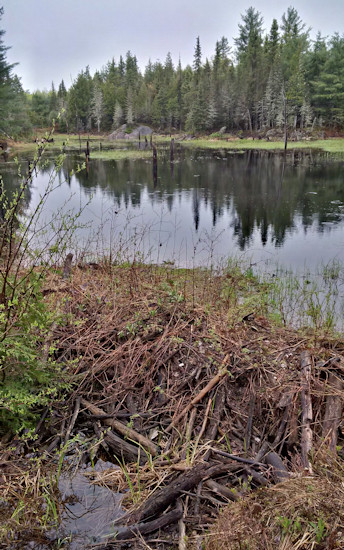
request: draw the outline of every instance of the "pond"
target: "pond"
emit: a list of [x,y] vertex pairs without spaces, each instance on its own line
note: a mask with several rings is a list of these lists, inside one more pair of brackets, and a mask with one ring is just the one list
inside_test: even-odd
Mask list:
[[[344,159],[324,152],[304,151],[288,151],[286,155],[276,152],[248,151],[244,152],[192,150],[178,145],[175,152],[174,163],[170,162],[168,147],[160,147],[158,155],[158,175],[154,182],[150,152],[148,158],[114,161],[91,159],[87,170],[68,176],[81,157],[69,155],[56,181],[56,190],[47,198],[42,217],[43,226],[60,209],[82,210],[77,222],[81,227],[76,231],[73,249],[78,258],[91,259],[104,254],[122,260],[134,258],[155,263],[173,263],[178,266],[213,266],[231,256],[257,270],[274,274],[278,268],[291,269],[295,272],[315,274],[320,267],[339,265],[344,259]],[[53,164],[49,163],[35,178],[27,197],[28,211],[32,211],[37,205],[51,175]],[[5,186],[12,189],[18,184],[17,167],[14,163],[2,163],[2,172]],[[49,231],[44,231],[44,238],[49,242]]]

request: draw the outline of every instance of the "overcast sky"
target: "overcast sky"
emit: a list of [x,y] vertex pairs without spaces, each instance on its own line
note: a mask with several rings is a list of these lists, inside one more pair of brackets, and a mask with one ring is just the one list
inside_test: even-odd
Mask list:
[[315,37],[317,30],[325,36],[330,36],[335,32],[344,33],[344,0],[296,0],[292,1],[272,0],[259,0],[243,2],[239,0],[0,0],[0,6],[4,6],[4,15],[0,23],[0,27],[6,31],[4,39],[5,45],[11,47],[7,54],[8,62],[20,62],[15,71],[21,77],[24,88],[33,91],[37,89],[50,89],[52,79],[57,87],[63,78],[68,88],[81,69],[89,65],[92,74],[114,57],[116,61],[129,50],[137,57],[139,66],[143,70],[149,59],[163,61],[170,50],[175,65],[180,57],[183,66],[192,63],[196,37],[200,36],[203,61],[213,55],[216,41],[225,36],[233,45],[233,38],[237,36],[242,13],[251,5],[261,12],[264,19],[264,28],[269,31],[273,17],[279,21],[289,5],[295,7],[303,21],[312,28],[311,36]]

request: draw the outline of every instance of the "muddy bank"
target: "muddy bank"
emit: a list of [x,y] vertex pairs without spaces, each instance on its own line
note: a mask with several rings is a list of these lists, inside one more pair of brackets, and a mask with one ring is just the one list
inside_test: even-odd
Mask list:
[[[121,506],[112,518],[107,516],[104,528],[95,532],[90,520],[88,542],[80,542],[79,547],[182,548],[208,547],[224,529],[221,522],[209,541],[209,533],[226,505],[245,508],[255,494],[278,494],[278,487],[285,487],[299,479],[327,477],[327,469],[318,465],[335,461],[341,464],[343,385],[343,342],[339,337],[285,329],[270,323],[265,308],[265,287],[234,269],[218,273],[201,270],[180,270],[135,264],[122,266],[103,264],[74,266],[71,273],[50,272],[44,290],[45,299],[56,313],[57,322],[51,327],[49,342],[64,379],[71,386],[41,414],[34,436],[16,437],[2,447],[2,548],[78,547],[64,518],[68,503],[60,481],[67,471],[83,476],[88,482],[122,495]],[[324,522],[323,540],[342,545],[342,535],[325,507],[317,506],[317,518]],[[274,535],[281,544],[288,533],[283,522],[276,522]],[[238,542],[221,539],[221,548],[240,548],[243,538]],[[306,544],[319,544],[319,531],[313,530]],[[264,507],[260,501],[255,509],[258,517],[264,516]],[[257,541],[263,545],[265,533],[257,532]],[[302,517],[304,507],[295,515]]]

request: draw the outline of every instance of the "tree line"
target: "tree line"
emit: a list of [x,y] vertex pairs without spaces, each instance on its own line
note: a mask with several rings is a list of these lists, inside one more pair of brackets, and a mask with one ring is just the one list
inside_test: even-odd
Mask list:
[[14,67],[6,62],[6,48],[3,42],[4,31],[0,31],[0,131],[13,136],[28,132],[34,127],[46,127],[60,112],[59,131],[109,131],[125,123],[130,126],[138,122],[148,124],[162,131],[184,131],[192,133],[211,133],[220,130],[256,133],[282,129],[285,123],[291,128],[304,130],[322,127],[340,129],[344,128],[344,35],[335,34],[329,38],[322,37],[319,32],[315,40],[310,40],[310,30],[301,19],[296,9],[290,6],[278,22],[275,18],[268,33],[264,32],[262,15],[251,6],[241,17],[233,52],[226,37],[217,40],[212,58],[203,60],[200,37],[196,39],[193,64],[183,68],[180,61],[175,65],[169,52],[164,61],[149,62],[142,73],[139,68],[136,56],[129,51],[116,62],[114,58],[92,76],[88,67],[80,71],[68,90],[63,80],[56,89],[53,83],[50,91],[36,91],[30,94],[24,92],[19,79],[13,72]]

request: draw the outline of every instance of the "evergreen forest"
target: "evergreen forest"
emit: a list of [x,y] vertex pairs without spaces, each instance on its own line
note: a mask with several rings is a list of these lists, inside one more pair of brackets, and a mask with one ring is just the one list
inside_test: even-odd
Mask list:
[[8,49],[4,42],[4,30],[0,30],[0,133],[12,138],[31,133],[34,129],[47,127],[61,112],[58,129],[63,132],[108,132],[125,123],[130,126],[136,123],[147,124],[162,132],[181,131],[191,133],[213,133],[225,128],[227,132],[265,133],[270,130],[277,131],[287,122],[289,129],[311,130],[320,128],[340,131],[344,126],[344,35],[335,34],[331,37],[322,37],[319,32],[313,41],[310,37],[310,30],[293,7],[289,7],[280,20],[274,19],[268,32],[264,32],[262,15],[253,7],[249,7],[242,15],[232,49],[227,38],[223,37],[216,42],[213,56],[209,59],[202,56],[201,37],[196,38],[192,66],[183,67],[180,60],[175,62],[168,52],[164,61],[149,61],[142,73],[136,55],[129,51],[124,55],[115,56],[92,76],[88,67],[82,68],[68,90],[63,80],[49,90],[26,93],[15,73],[15,67],[7,62],[6,53]]

